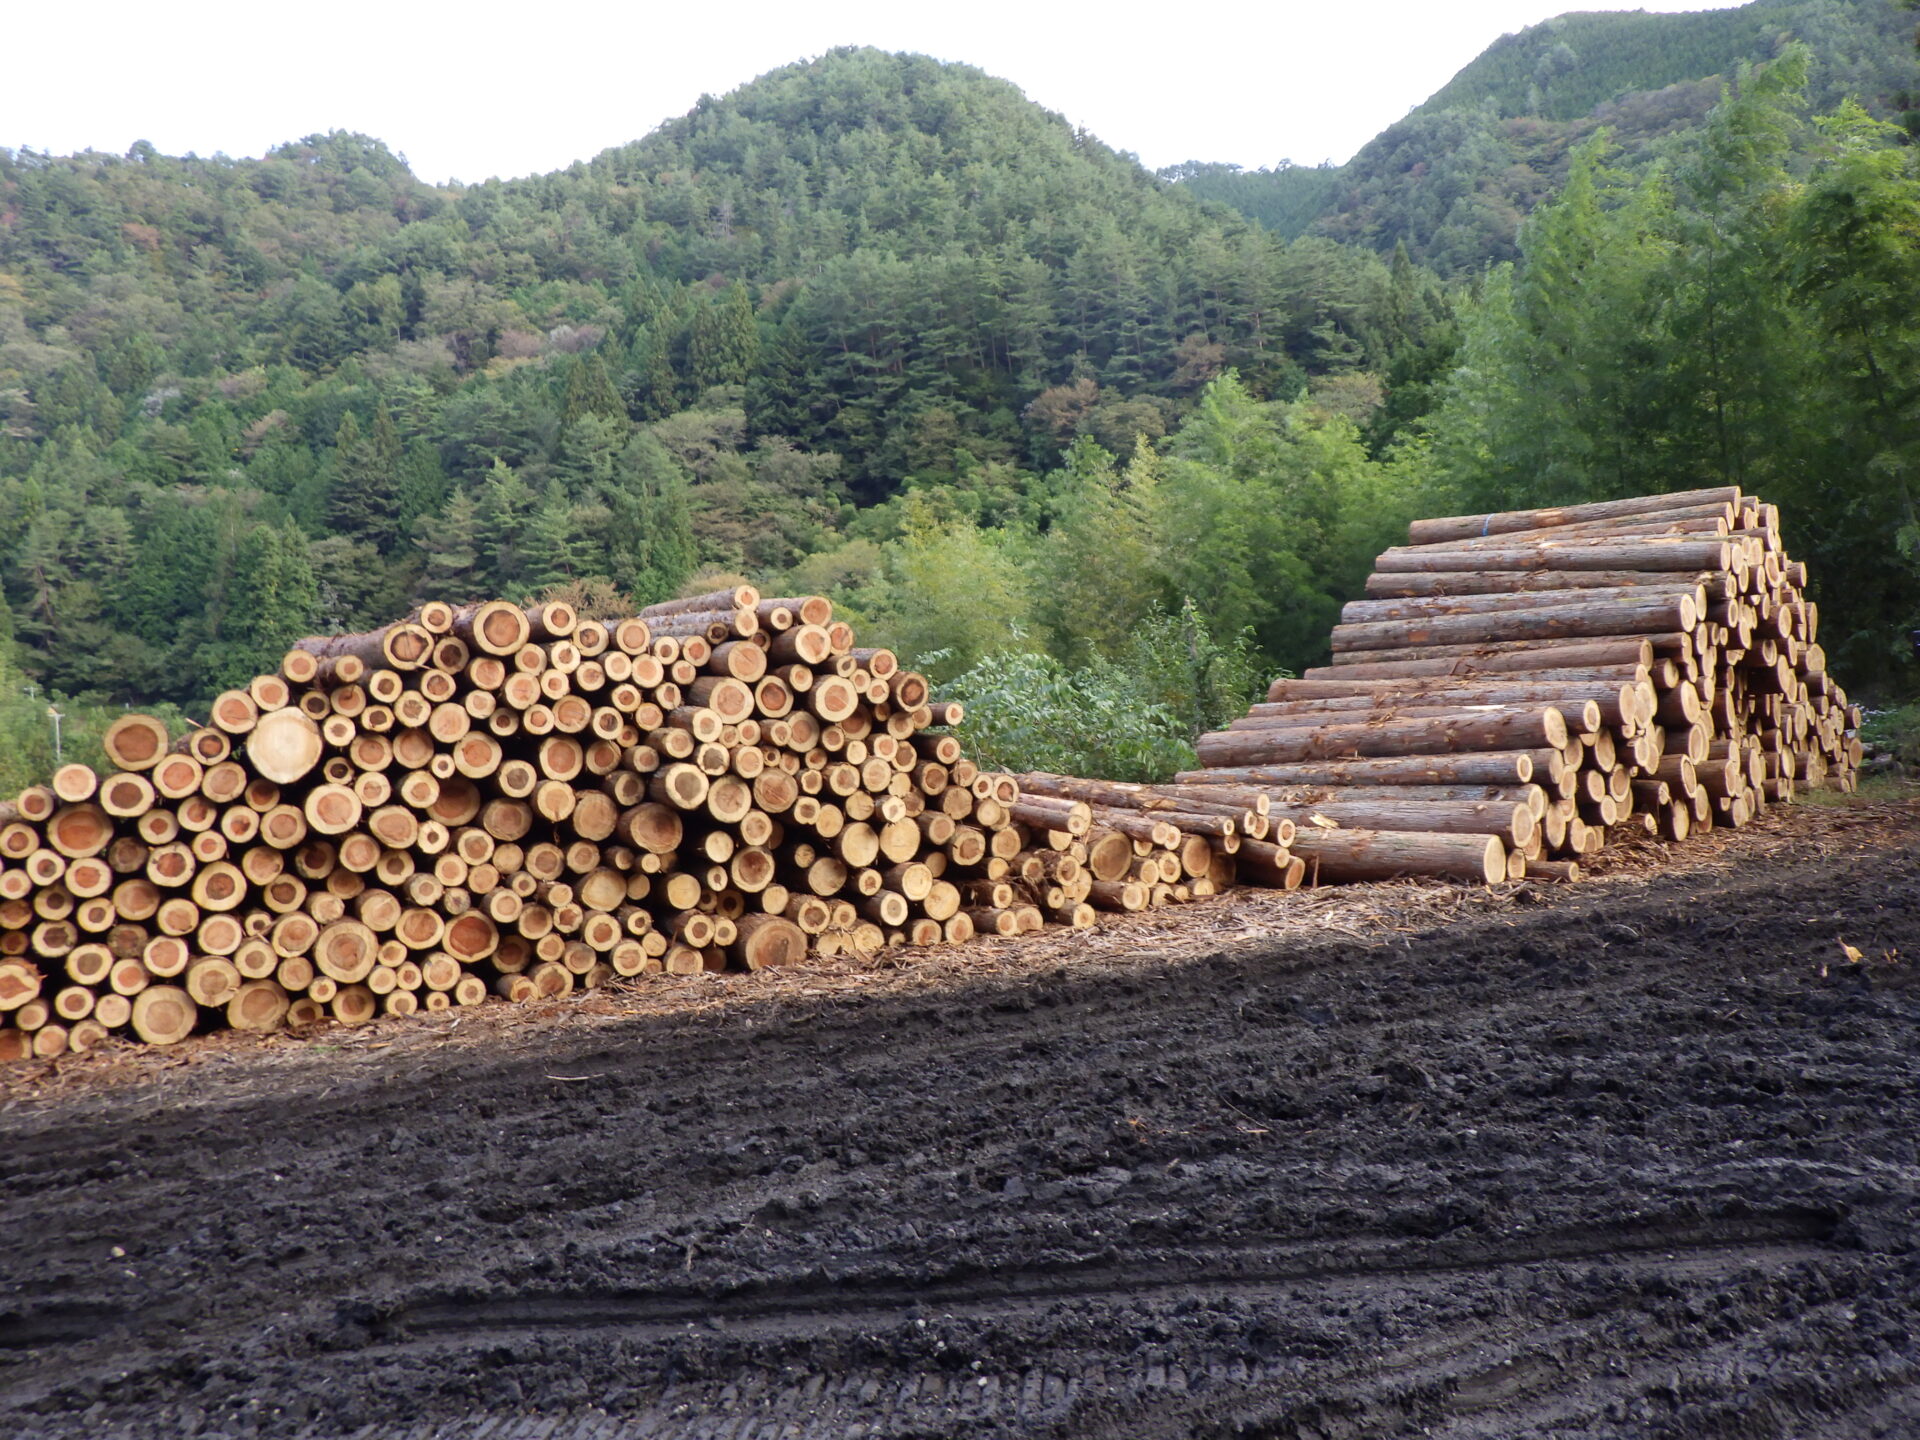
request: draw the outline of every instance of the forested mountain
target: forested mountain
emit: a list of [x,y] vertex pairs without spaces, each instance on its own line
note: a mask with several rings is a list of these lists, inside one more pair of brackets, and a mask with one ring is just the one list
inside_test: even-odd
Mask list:
[[[1234,711],[1276,666],[1315,663],[1336,613],[1410,515],[1738,482],[1786,503],[1825,613],[1821,636],[1854,685],[1904,687],[1905,633],[1920,617],[1920,147],[1855,104],[1810,117],[1811,52],[1792,45],[1731,88],[1702,81],[1667,118],[1574,143],[1572,122],[1487,116],[1501,134],[1541,137],[1513,262],[1450,284],[1399,245],[1281,236],[1209,201],[1204,170],[1169,183],[972,68],[852,49],[777,71],[621,147],[547,177],[446,189],[423,185],[377,141],[335,132],[244,160],[0,152],[0,588],[0,771],[46,742],[45,694],[104,702],[197,701],[273,662],[297,634],[383,623],[417,600],[567,590],[590,605],[643,603],[725,575],[832,596],[849,616],[1015,728],[1004,753],[1077,754],[1099,773],[1156,773],[1178,764],[1184,734]],[[1434,199],[1429,235],[1466,235],[1487,190]]]
[[245,159],[0,153],[0,580],[29,669],[62,690],[187,701],[251,672],[308,627],[374,624],[422,597],[467,597],[604,577],[645,601],[670,593],[697,567],[773,575],[810,555],[899,531],[888,501],[919,488],[995,513],[1022,505],[1080,435],[1120,457],[1173,431],[1206,385],[1232,368],[1251,400],[1296,396],[1317,378],[1407,368],[1433,334],[1446,352],[1448,304],[1431,275],[1321,238],[1289,242],[1183,193],[979,71],[917,57],[850,49],[777,71],[623,146],[549,176],[449,190],[423,185],[376,140],[335,132]]
[[1733,9],[1690,13],[1576,12],[1499,39],[1426,102],[1371,141],[1345,167],[1241,169],[1193,163],[1161,172],[1211,200],[1231,206],[1285,236],[1322,235],[1387,251],[1403,243],[1414,258],[1449,274],[1468,274],[1489,262],[1515,258],[1520,221],[1565,181],[1572,149],[1602,126],[1613,136],[1620,163],[1638,165],[1688,142],[1742,65],[1771,61],[1793,44],[1805,44],[1812,56],[1806,98],[1816,109],[1829,110],[1850,98],[1920,134],[1920,60],[1913,45],[1916,17],[1906,0],[1757,0]]

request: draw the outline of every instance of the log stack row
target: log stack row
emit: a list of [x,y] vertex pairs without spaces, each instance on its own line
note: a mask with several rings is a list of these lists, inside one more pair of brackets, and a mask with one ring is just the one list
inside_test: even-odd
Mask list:
[[[961,708],[931,702],[926,681],[883,650],[860,648],[823,598],[765,599],[743,587],[656,607],[619,622],[581,621],[567,604],[431,606],[377,632],[300,641],[275,673],[217,698],[205,726],[174,742],[157,719],[128,715],[104,737],[113,773],[72,765],[0,809],[0,1056],[54,1055],[123,1031],[160,1044],[218,1024],[249,1030],[563,994],[619,976],[776,966],[807,956],[1091,921],[1089,902],[1123,908],[1135,895],[1105,890],[1117,858],[1081,802],[1023,795],[1014,777],[979,771],[949,731]],[[1189,893],[1231,878],[1205,845],[1155,883]],[[1171,830],[1127,846],[1127,871],[1188,839]]]
[[1202,897],[1232,883],[1242,843],[1250,871],[1277,885],[1298,885],[1303,868],[1270,839],[1265,805],[1163,804],[1101,791],[1097,808],[1066,786],[979,770],[951,732],[962,707],[931,701],[926,681],[885,650],[860,648],[824,598],[768,599],[744,586],[658,606],[616,623],[581,621],[567,604],[430,606],[378,632],[302,640],[274,673],[216,699],[207,725],[174,742],[154,718],[128,715],[104,737],[114,773],[72,765],[0,809],[0,1058],[58,1054],[124,1031],[159,1044],[220,1023],[247,1031],[563,994],[620,976],[764,968],[815,956],[1092,924],[1096,908],[1120,911]]
[[1473,878],[1577,877],[1580,858],[1599,852],[1610,834],[1631,831],[1679,840],[1719,825],[1744,826],[1764,804],[1790,800],[1803,785],[1851,789],[1860,759],[1859,713],[1827,671],[1804,565],[1787,558],[1775,507],[1730,487],[1583,505],[1414,522],[1407,545],[1381,554],[1363,599],[1347,605],[1332,638],[1332,664],[1273,684],[1266,702],[1197,746],[1206,770],[1178,777],[1237,804],[1264,797],[1301,832],[1293,848],[1320,881],[1425,873]]

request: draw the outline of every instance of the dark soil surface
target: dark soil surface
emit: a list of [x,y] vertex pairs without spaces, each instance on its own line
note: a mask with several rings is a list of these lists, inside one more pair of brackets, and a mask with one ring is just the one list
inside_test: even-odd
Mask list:
[[1920,1425],[1920,835],[1867,855],[1805,852],[1761,863],[1533,894],[1443,927],[1242,941],[1172,960],[1153,950],[909,992],[835,993],[632,1017],[542,1048],[439,1044],[313,1053],[266,1085],[160,1068],[130,1084],[18,1092],[0,1112],[0,1436],[699,1437],[1064,1436],[1916,1436]]

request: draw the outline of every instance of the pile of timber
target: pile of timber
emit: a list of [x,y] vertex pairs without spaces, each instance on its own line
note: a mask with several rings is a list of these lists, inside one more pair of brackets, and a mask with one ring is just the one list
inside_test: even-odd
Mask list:
[[1610,833],[1633,832],[1679,841],[1721,825],[1737,827],[1805,785],[1852,789],[1861,755],[1858,712],[1826,670],[1804,564],[1787,559],[1776,507],[1729,487],[1559,508],[1415,521],[1407,545],[1381,554],[1363,599],[1347,605],[1332,638],[1333,664],[1273,683],[1267,702],[1197,745],[1205,770],[1177,777],[1235,804],[1262,798],[1299,828],[1292,848],[1320,881],[1425,874],[1473,878],[1578,877],[1580,859],[1600,852]]
[[[117,1032],[162,1045],[220,1024],[249,1031],[563,995],[622,976],[768,968],[822,955],[1092,924],[1096,907],[1122,911],[1207,894],[1232,882],[1242,806],[1161,817],[1114,802],[1124,814],[975,766],[950,730],[963,716],[885,649],[863,649],[824,598],[765,599],[742,587],[652,607],[620,622],[581,621],[569,605],[431,604],[379,632],[299,641],[278,670],[214,700],[207,724],[174,743],[159,720],[130,714],[104,736],[112,774],[72,764],[0,809],[0,1059],[88,1049]],[[1253,868],[1290,884],[1285,853],[1251,853]]]

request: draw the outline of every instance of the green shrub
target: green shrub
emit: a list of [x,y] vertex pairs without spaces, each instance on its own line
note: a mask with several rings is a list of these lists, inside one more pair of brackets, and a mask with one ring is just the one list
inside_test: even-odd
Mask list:
[[[1035,770],[1124,781],[1162,781],[1197,764],[1192,741],[1243,712],[1268,682],[1247,633],[1223,646],[1213,640],[1191,601],[1176,616],[1157,609],[1133,629],[1117,658],[1096,656],[1083,666],[1070,667],[1052,656],[1010,649],[991,654],[940,688],[942,695],[968,707],[961,734],[970,756],[985,767],[1017,771]],[[939,657],[921,656],[923,666]]]

